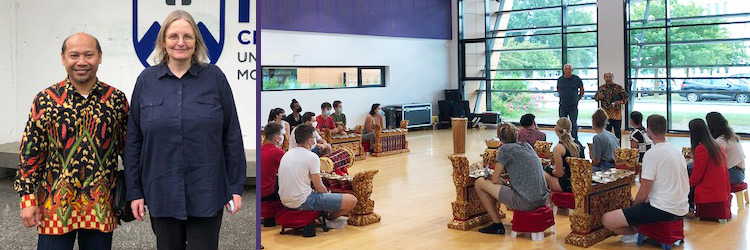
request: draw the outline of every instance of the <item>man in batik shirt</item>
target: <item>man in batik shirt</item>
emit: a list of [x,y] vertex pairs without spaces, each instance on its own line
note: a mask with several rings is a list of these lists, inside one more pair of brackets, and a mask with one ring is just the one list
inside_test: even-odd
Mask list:
[[101,47],[95,37],[80,32],[67,38],[63,43],[61,56],[68,75],[65,79],[40,92],[34,99],[30,116],[21,140],[20,160],[14,186],[21,197],[21,218],[26,227],[36,226],[38,233],[38,249],[72,249],[77,236],[80,249],[111,249],[112,233],[118,221],[112,211],[113,196],[111,191],[115,185],[118,162],[117,157],[123,155],[128,109],[126,97],[122,92],[98,80],[96,73],[102,58]]
[[604,74],[605,84],[600,86],[595,99],[600,102],[601,107],[604,109],[609,118],[608,124],[605,129],[615,134],[615,135],[620,143],[621,141],[622,110],[621,112],[622,105],[626,104],[628,99],[628,95],[623,87],[613,82],[613,75],[610,71]]

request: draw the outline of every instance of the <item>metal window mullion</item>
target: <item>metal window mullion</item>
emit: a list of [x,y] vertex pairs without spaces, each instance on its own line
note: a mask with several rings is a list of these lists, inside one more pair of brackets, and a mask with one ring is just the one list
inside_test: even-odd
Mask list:
[[670,80],[671,78],[671,53],[670,46],[671,48],[670,35],[670,20],[669,1],[665,1],[665,15],[666,19],[665,36],[665,62],[666,78],[665,82],[667,89],[667,118],[666,116],[667,124],[667,130],[670,131],[672,130],[672,104]]
[[560,0],[561,2],[561,27],[560,31],[562,50],[561,59],[564,66],[567,62],[567,38],[565,34],[567,30],[566,19],[567,21],[567,14],[566,12],[567,8],[566,3],[567,5],[567,0]]
[[[633,101],[633,95],[631,90],[632,86],[632,82],[630,78],[630,38],[631,32],[629,23],[630,17],[630,7],[629,0],[623,2],[623,8],[625,12],[623,16],[623,24],[625,32],[624,43],[626,45],[624,49],[625,61],[624,63],[625,89],[629,99],[627,105],[625,105],[625,113],[629,118],[629,115],[634,106]],[[626,122],[625,125],[626,130],[629,130],[631,127],[629,122]]]
[[[489,0],[484,0],[485,18],[485,72],[484,70],[485,76],[485,86],[487,90],[491,90],[491,73],[490,69],[491,59],[491,50],[490,45],[487,38],[491,36],[490,22],[491,18],[490,5]],[[490,92],[486,92],[486,102],[487,110],[492,110],[491,106],[492,100]],[[502,5],[499,7],[502,8]]]
[[[502,9],[505,4],[505,0],[500,0],[496,20],[494,25],[492,29],[487,26],[488,31],[485,36],[485,44],[489,44],[488,48],[494,48],[495,41],[493,32],[499,28],[501,18],[503,14]],[[485,70],[488,75],[491,76],[493,66],[488,64],[492,63],[491,62],[491,51],[488,50],[484,52],[489,59],[486,63],[487,64]],[[487,100],[486,106],[487,106],[486,110],[492,111],[491,104],[491,92],[489,91],[484,92]],[[485,81],[485,85],[480,85],[480,91],[485,90],[491,90],[491,81]],[[475,111],[479,108],[480,104],[480,100],[481,94],[478,94],[476,103],[475,104]],[[485,11],[488,12],[489,10],[489,4],[487,4]],[[488,24],[490,20],[487,20],[487,24]]]
[[[502,8],[497,12],[495,13],[512,13],[510,12],[517,13],[530,12],[544,10],[553,10],[562,7],[562,4],[558,6],[551,6],[539,7],[523,9],[509,10],[502,10]],[[591,2],[593,3],[585,3],[571,4],[567,6],[573,8],[583,7],[587,7],[596,6],[596,2]]]

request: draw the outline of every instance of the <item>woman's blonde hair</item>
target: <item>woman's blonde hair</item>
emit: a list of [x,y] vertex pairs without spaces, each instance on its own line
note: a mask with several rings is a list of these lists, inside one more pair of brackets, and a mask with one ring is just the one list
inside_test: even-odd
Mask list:
[[498,126],[497,133],[497,135],[499,139],[502,143],[513,143],[517,142],[518,132],[518,130],[515,125],[505,122]]
[[574,142],[572,137],[570,133],[572,126],[571,122],[568,117],[559,118],[556,124],[555,131],[560,134],[559,139],[561,144],[570,152],[572,156],[577,157],[579,154],[579,149],[578,145]]
[[191,14],[182,10],[175,10],[169,14],[163,23],[159,31],[155,45],[155,49],[156,53],[154,59],[156,64],[168,63],[169,56],[164,45],[166,42],[166,32],[169,26],[176,20],[185,20],[190,24],[195,36],[195,49],[191,59],[191,63],[197,63],[202,65],[208,63],[208,51],[202,36]]

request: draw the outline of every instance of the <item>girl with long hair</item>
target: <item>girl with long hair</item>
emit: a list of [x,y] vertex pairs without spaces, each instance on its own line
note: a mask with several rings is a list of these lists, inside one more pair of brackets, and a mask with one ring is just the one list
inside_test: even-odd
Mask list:
[[690,136],[691,146],[693,158],[692,170],[689,169],[691,191],[689,195],[689,200],[690,208],[693,208],[695,203],[702,203],[700,204],[728,202],[730,198],[730,193],[729,174],[726,167],[727,166],[724,148],[719,145],[711,135],[706,124],[703,119],[694,119],[689,122]]
[[370,151],[374,150],[374,138],[375,140],[374,131],[375,127],[374,124],[380,124],[382,130],[383,122],[383,117],[384,113],[381,108],[379,103],[374,103],[376,104],[372,104],[371,109],[366,118],[363,130],[363,140],[369,141],[370,145]]
[[545,179],[552,192],[572,192],[571,175],[570,167],[566,161],[566,158],[571,157],[580,157],[580,152],[582,152],[582,148],[577,144],[575,142],[571,134],[572,124],[568,117],[563,117],[558,119],[554,130],[559,139],[559,143],[553,148],[553,158],[555,167],[545,167]]
[[730,184],[741,184],[745,179],[744,163],[745,155],[739,142],[740,138],[734,132],[723,115],[717,112],[711,112],[706,115],[706,120],[708,128],[716,142],[725,149],[727,160],[727,166],[729,171]]

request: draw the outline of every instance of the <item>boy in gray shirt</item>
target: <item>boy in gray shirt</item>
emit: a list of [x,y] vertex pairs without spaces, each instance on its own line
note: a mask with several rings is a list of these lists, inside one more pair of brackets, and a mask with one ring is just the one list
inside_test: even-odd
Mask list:
[[597,133],[593,138],[593,144],[591,153],[592,165],[593,171],[603,171],[614,167],[615,150],[618,145],[618,141],[615,135],[608,131],[604,130],[608,119],[608,117],[604,110],[598,109],[592,116],[592,126]]
[[[497,207],[497,202],[503,203],[510,209],[522,211],[530,211],[546,205],[545,202],[549,192],[544,176],[541,162],[533,148],[527,143],[517,143],[518,131],[514,125],[507,123],[503,123],[498,128],[498,137],[504,145],[499,148],[496,167],[491,179],[480,178],[475,181],[475,189],[482,204],[490,216],[493,222],[490,226],[480,229],[479,232],[491,234],[504,234],[505,230],[500,218]],[[513,186],[508,185],[499,175],[506,171]]]

